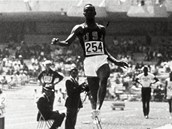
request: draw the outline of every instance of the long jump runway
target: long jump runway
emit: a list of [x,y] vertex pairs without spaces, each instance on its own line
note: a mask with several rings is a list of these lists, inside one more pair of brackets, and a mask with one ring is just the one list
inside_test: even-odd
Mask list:
[[[143,116],[142,109],[142,105],[140,101],[134,102],[125,102],[125,106],[124,110],[112,110],[111,107],[113,101],[105,101],[100,115],[102,128],[105,129],[172,129],[171,125],[172,121],[169,117],[168,107],[168,103],[164,102],[151,102],[150,107],[150,114],[149,119],[145,119]],[[6,94],[7,104],[5,118],[5,129],[36,129],[37,125],[36,117],[37,113],[37,110],[34,98],[34,89],[38,87],[35,86],[25,86],[17,90],[8,90],[3,92]],[[92,122],[90,115],[91,109],[90,103],[88,100],[84,103],[84,107],[79,111],[76,127],[76,129],[96,129],[96,127]],[[62,105],[55,107],[61,111],[65,109],[66,108]],[[64,121],[62,125],[63,126],[59,129],[64,129]]]

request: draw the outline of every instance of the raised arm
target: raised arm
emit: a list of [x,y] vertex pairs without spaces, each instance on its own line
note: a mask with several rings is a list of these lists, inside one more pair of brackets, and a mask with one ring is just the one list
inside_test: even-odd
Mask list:
[[60,41],[59,38],[53,38],[51,42],[52,45],[66,46],[70,46],[75,39],[76,39],[77,35],[79,32],[79,30],[80,32],[82,28],[80,27],[82,26],[77,25],[75,26],[74,27],[71,32],[70,35],[65,39],[67,40]]

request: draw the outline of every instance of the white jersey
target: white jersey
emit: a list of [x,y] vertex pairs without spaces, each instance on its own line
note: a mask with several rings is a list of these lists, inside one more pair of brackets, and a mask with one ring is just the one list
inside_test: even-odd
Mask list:
[[171,99],[172,97],[172,81],[170,81],[170,78],[168,78],[166,79],[167,85],[167,99]]
[[148,74],[147,76],[143,75],[145,74],[143,73],[140,74],[136,77],[140,80],[139,81],[142,85],[142,87],[150,87],[150,84],[154,82],[154,80],[155,76],[153,74],[149,73]]

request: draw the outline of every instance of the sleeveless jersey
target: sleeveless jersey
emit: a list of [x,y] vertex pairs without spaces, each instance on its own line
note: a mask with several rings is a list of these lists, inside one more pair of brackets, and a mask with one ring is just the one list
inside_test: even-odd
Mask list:
[[104,35],[103,26],[98,24],[97,23],[95,28],[90,28],[86,25],[85,24],[84,22],[82,25],[81,23],[82,31],[77,34],[78,39],[79,38],[81,46],[84,52],[84,56],[86,57],[100,55],[105,55],[105,45],[103,41],[104,37]]

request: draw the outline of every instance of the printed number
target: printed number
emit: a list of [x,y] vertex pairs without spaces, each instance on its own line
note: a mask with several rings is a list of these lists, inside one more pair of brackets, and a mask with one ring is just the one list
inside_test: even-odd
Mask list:
[[103,47],[101,42],[97,43],[98,42],[94,42],[90,43],[86,43],[86,52],[91,53],[92,52],[96,52],[94,53],[98,52],[102,52],[103,51]]
[[52,77],[50,76],[44,76],[44,80],[47,84],[48,83],[52,81]]
[[88,52],[92,52],[90,50],[91,44],[90,43],[86,43],[86,49],[87,47],[86,51]]
[[97,48],[98,49],[96,45],[96,42],[93,42],[92,45],[92,50],[93,52],[97,52]]
[[102,43],[100,43],[98,47],[98,50],[99,48],[102,52],[103,50]]

